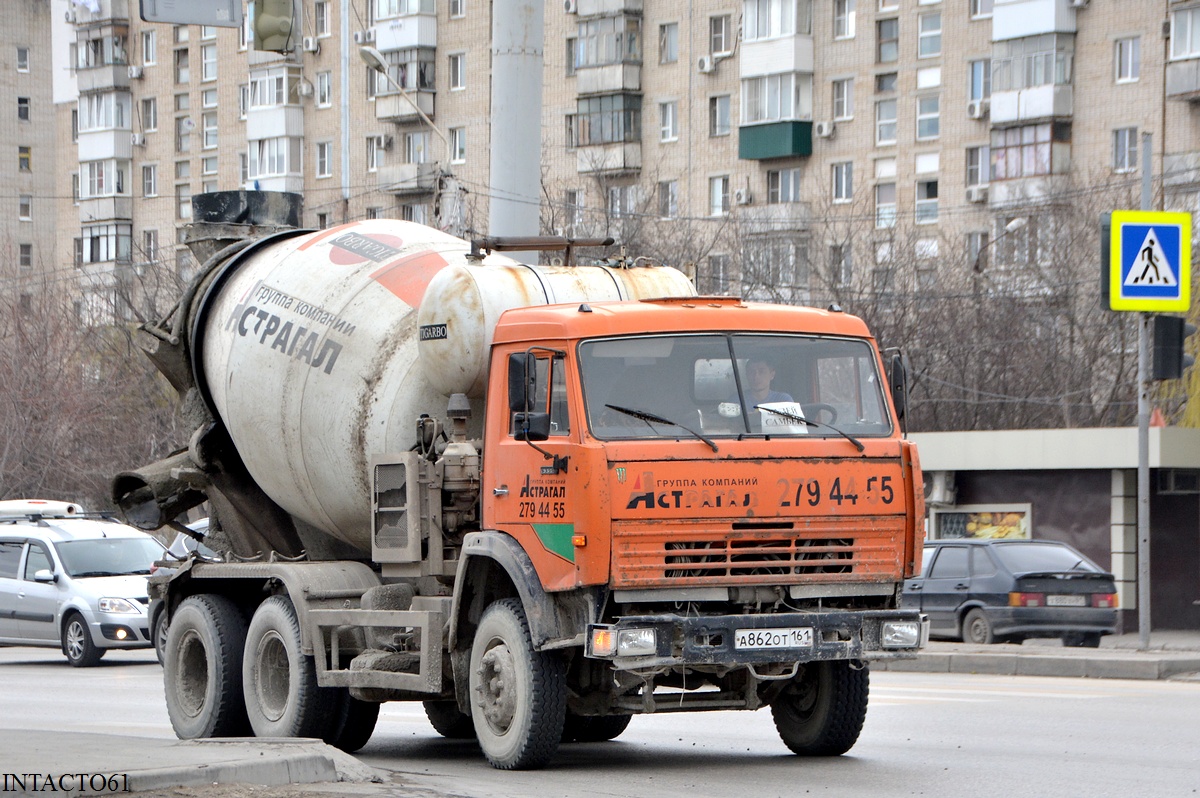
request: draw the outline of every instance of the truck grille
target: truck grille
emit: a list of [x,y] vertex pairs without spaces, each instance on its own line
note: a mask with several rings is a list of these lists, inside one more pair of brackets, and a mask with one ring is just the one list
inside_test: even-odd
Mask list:
[[689,525],[641,525],[613,524],[613,575],[615,587],[694,586],[752,584],[788,584],[841,581],[877,581],[901,578],[904,525],[903,518],[878,517],[858,520],[863,526],[850,530],[835,519],[819,522],[809,519],[799,522],[762,524],[767,529],[696,529]]

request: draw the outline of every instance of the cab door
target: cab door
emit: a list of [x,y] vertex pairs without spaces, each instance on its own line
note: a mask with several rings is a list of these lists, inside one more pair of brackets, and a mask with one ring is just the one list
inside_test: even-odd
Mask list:
[[945,545],[937,547],[938,552],[929,569],[921,587],[921,609],[929,616],[932,633],[954,637],[958,631],[958,610],[968,598],[970,588],[969,547],[964,545]]
[[[568,388],[566,357],[563,351],[539,347],[509,355],[503,365],[510,370],[505,433],[488,442],[494,449],[487,454],[492,513],[484,519],[486,525],[512,534],[526,549],[545,587],[563,589],[575,586],[574,518],[571,470],[571,451],[578,436]],[[515,374],[519,371],[525,374],[524,385]],[[530,368],[520,366],[528,359]]]

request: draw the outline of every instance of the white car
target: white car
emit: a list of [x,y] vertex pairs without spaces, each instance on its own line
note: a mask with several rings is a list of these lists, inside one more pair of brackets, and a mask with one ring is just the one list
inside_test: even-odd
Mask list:
[[99,514],[85,514],[77,504],[39,500],[0,501],[0,645],[60,647],[70,664],[77,667],[94,666],[109,648],[145,648],[151,646],[146,578],[153,562],[163,557],[164,546],[152,536]]

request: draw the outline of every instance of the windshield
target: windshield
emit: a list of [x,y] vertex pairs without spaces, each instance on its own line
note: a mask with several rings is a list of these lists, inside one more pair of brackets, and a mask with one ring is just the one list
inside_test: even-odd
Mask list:
[[68,575],[74,577],[105,576],[136,574],[149,574],[151,564],[163,556],[164,547],[152,538],[107,538],[62,542],[55,544],[64,567]]
[[1045,572],[1060,572],[1073,570],[1088,571],[1099,571],[1092,563],[1070,549],[1059,545],[1032,543],[1007,543],[1000,545],[996,545],[994,549],[1002,563],[1013,573]]
[[595,438],[686,438],[686,427],[712,437],[762,435],[829,437],[845,433],[863,437],[890,435],[892,428],[882,391],[874,348],[865,340],[811,336],[739,333],[647,336],[588,341],[580,344],[580,364],[588,422]]

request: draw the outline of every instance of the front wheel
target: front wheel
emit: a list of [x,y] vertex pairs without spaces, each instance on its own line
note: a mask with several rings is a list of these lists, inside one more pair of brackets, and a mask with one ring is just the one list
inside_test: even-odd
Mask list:
[[487,759],[494,767],[505,770],[538,768],[547,764],[558,748],[566,714],[566,662],[554,653],[534,650],[525,614],[519,599],[510,598],[494,602],[485,610],[475,634],[470,659],[469,684],[473,719],[477,738]]
[[869,692],[869,672],[865,663],[856,668],[848,661],[825,661],[806,664],[801,672],[771,703],[772,716],[781,739],[793,753],[803,756],[837,756],[845,753],[856,743],[866,716]]
[[983,611],[978,609],[972,609],[966,615],[963,622],[963,642],[983,645],[997,642],[991,623]]
[[64,626],[63,641],[63,651],[70,665],[74,667],[89,667],[97,665],[106,650],[96,646],[91,636],[91,632],[85,619],[79,613],[75,612],[68,616]]
[[452,700],[423,701],[425,713],[430,723],[438,734],[448,739],[473,739],[476,735],[474,725],[471,718],[460,710],[456,701]]

